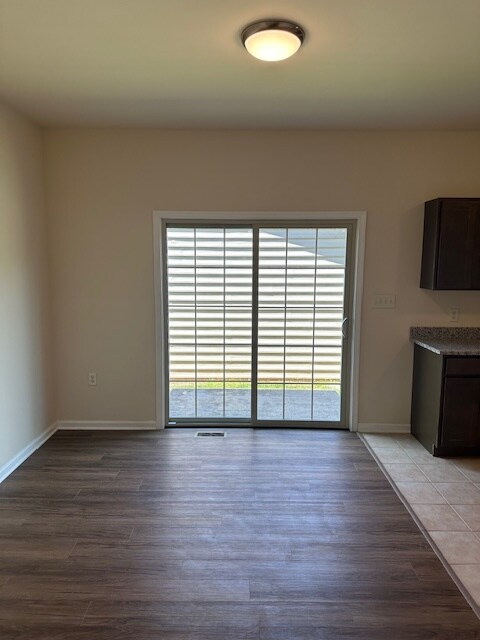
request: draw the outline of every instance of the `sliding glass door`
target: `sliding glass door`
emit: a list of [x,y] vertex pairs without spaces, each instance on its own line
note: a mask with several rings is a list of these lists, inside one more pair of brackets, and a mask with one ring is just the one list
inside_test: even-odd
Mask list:
[[169,407],[169,421],[196,420],[250,420],[252,415],[251,397],[252,345],[252,327],[253,233],[252,228],[207,226],[166,226],[166,261],[168,308],[168,367],[167,376]]
[[236,225],[167,223],[164,228],[164,265],[166,360],[166,390],[168,423],[177,425],[214,424],[232,424],[260,426],[346,426],[348,389],[349,325],[352,291],[351,267],[354,223],[310,224],[260,224]]

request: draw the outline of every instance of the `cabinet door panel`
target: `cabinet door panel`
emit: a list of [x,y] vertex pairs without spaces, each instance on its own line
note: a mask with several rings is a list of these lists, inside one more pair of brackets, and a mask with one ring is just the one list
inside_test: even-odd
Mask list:
[[452,378],[445,378],[444,385],[443,413],[441,439],[442,446],[461,447],[480,447],[480,378]]
[[465,289],[480,288],[480,204],[476,201],[459,201],[449,202],[448,200],[442,203],[440,218],[440,232],[438,250],[438,261],[436,289]]

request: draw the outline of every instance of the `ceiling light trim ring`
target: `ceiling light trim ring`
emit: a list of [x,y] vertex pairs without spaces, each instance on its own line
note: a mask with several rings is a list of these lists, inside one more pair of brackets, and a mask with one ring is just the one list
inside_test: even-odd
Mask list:
[[246,40],[253,35],[265,31],[276,30],[288,32],[296,36],[300,42],[300,47],[303,43],[305,38],[305,30],[299,24],[284,20],[277,20],[272,19],[268,20],[263,20],[254,22],[246,26],[241,34],[242,43],[246,49]]

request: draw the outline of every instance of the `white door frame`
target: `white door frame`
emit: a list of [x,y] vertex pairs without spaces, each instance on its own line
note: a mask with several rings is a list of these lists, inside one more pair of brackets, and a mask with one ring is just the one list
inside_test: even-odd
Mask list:
[[353,305],[353,329],[351,333],[350,394],[348,423],[350,431],[358,431],[358,401],[361,315],[363,286],[367,211],[343,212],[213,212],[197,211],[193,212],[165,211],[154,211],[153,217],[154,273],[155,327],[156,361],[156,428],[164,429],[168,418],[165,414],[164,353],[164,315],[163,268],[163,245],[161,237],[162,223],[164,219],[191,222],[203,220],[216,220],[224,222],[251,223],[261,220],[288,221],[299,219],[306,221],[356,221],[355,256],[353,268],[354,278]]

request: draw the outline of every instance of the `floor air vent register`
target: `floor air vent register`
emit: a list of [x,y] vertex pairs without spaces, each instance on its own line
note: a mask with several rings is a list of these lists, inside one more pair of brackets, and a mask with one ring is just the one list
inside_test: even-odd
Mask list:
[[226,432],[222,432],[202,431],[198,431],[195,433],[195,437],[220,437],[225,438],[226,436]]

